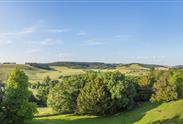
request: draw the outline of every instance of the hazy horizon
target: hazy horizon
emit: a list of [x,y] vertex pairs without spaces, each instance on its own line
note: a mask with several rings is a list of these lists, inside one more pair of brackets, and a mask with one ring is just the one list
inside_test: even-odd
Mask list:
[[86,1],[77,0],[75,1],[54,0],[56,1],[44,0],[39,1],[11,0],[0,0],[0,62],[14,62],[18,63],[33,62],[43,62],[43,63],[59,61],[99,62],[112,63],[140,63],[166,65],[183,65],[183,39],[182,35],[183,29],[183,1],[178,1],[167,0],[165,1],[138,1],[140,0],[118,1],[105,0],[95,1],[90,0]]

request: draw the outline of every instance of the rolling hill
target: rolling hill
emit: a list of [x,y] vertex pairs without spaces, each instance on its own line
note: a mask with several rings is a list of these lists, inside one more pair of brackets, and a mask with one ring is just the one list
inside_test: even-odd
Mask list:
[[129,64],[111,64],[101,63],[93,62],[95,63],[89,62],[55,62],[53,63],[36,63],[16,64],[0,64],[0,80],[2,80],[4,82],[6,80],[7,76],[14,68],[18,68],[22,70],[28,75],[29,79],[30,82],[33,83],[39,81],[41,82],[46,76],[50,76],[53,79],[59,79],[60,76],[65,76],[78,74],[83,73],[88,70],[101,71],[119,71],[122,73],[130,75],[140,75],[145,74],[153,67],[157,69],[166,69],[169,67],[157,65],[151,65],[135,63]]

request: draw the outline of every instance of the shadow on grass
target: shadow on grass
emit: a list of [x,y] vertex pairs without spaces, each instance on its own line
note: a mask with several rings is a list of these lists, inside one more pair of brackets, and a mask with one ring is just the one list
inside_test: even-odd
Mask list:
[[163,120],[159,120],[152,123],[150,124],[183,124],[183,119],[181,118],[179,117],[181,116],[173,116],[175,117]]
[[76,117],[72,115],[68,115],[62,119],[62,117],[58,118],[45,118],[47,119],[42,118],[37,120],[34,120],[30,122],[25,123],[28,124],[132,124],[136,122],[142,118],[146,113],[154,108],[155,108],[160,104],[156,104],[146,103],[142,105],[133,109],[133,110],[127,112],[123,112],[119,114],[108,117],[104,117],[88,118],[73,118]]
[[169,119],[163,120],[159,120],[152,123],[150,124],[183,124],[183,119],[178,116],[176,116],[174,117]]

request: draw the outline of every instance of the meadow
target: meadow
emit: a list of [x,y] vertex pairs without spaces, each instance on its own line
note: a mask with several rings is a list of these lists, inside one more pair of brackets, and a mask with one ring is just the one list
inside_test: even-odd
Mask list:
[[[118,114],[108,117],[86,116],[79,116],[72,114],[66,114],[48,117],[36,118],[33,121],[25,123],[28,124],[182,124],[183,120],[183,100],[178,100],[176,101],[171,101],[173,102],[159,104],[145,103],[140,105],[134,109],[130,111],[122,112]],[[49,108],[39,109],[40,115],[43,115],[51,112],[52,111]]]
[[[71,68],[64,66],[50,66],[51,70],[45,69],[40,68],[31,66],[27,64],[0,64],[0,79],[5,82],[9,73],[15,68],[18,68],[24,71],[29,78],[29,82],[31,83],[35,83],[39,81],[41,82],[46,76],[50,76],[50,78],[57,80],[59,80],[59,77],[62,76],[76,75],[77,74],[86,73],[84,72],[88,70],[99,71],[118,71],[124,74],[129,75],[140,75],[145,74],[148,72],[149,68],[146,68],[141,66],[137,64],[134,64],[127,66],[126,65],[117,67],[113,69],[89,69],[75,68]],[[168,68],[161,68],[163,67],[157,69],[165,70]]]

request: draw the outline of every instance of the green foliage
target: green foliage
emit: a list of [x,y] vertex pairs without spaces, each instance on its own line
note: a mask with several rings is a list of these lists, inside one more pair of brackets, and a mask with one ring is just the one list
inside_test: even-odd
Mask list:
[[75,75],[77,76],[73,76],[66,78],[64,78],[62,82],[57,84],[50,92],[48,98],[48,105],[53,108],[54,111],[61,113],[71,113],[75,111],[76,107],[76,100],[78,96],[80,90],[83,86],[84,84],[85,76],[83,75]]
[[14,123],[15,124],[23,122],[26,120],[30,120],[35,116],[33,115],[37,112],[36,107],[36,105],[30,102],[29,103],[29,98],[31,94],[31,93],[28,89],[28,78],[23,71],[21,71],[17,69],[14,69],[10,74],[7,81],[5,89],[5,93],[3,101],[3,106],[4,106],[6,110],[5,115],[6,113],[5,117],[10,123]]
[[151,101],[154,102],[159,102],[163,101],[168,102],[174,100],[176,100],[178,96],[176,86],[176,84],[172,78],[171,74],[169,73],[171,72],[165,72],[163,73],[162,73],[160,77],[156,83],[154,84],[153,89],[154,87],[154,92],[151,98]]
[[177,78],[176,80],[176,84],[177,88],[178,98],[183,98],[183,78]]
[[38,82],[35,87],[37,87],[38,95],[37,95],[39,103],[38,101],[38,104],[41,106],[47,106],[47,103],[48,95],[50,91],[59,81],[55,80],[50,80],[52,79],[48,76],[46,76],[42,83],[40,83]]
[[102,115],[113,114],[123,109],[125,109],[129,108],[133,106],[134,102],[133,100],[136,94],[134,83],[129,80],[125,79],[124,75],[118,72],[92,72],[90,71],[85,74],[75,76],[71,76],[67,78],[64,78],[62,82],[58,84],[53,88],[49,94],[48,101],[49,106],[53,108],[55,111],[63,113],[70,113],[75,112],[79,114],[85,114]]
[[183,69],[175,68],[177,69],[171,69],[171,71],[173,74],[173,78],[176,83],[177,88],[178,98],[183,98]]
[[100,78],[95,78],[87,82],[84,88],[82,89],[77,99],[77,111],[75,111],[79,114],[99,115],[104,115],[108,113],[111,107],[111,98],[110,94],[107,90],[107,88],[104,84],[102,79]]
[[112,102],[112,106],[111,111],[114,111],[111,113],[114,113],[122,109],[127,108],[131,108],[133,105],[133,100],[136,94],[136,90],[134,84],[131,80],[126,79],[124,75],[119,72],[107,72],[102,74],[104,79],[105,80],[103,80],[107,88],[111,95]]

